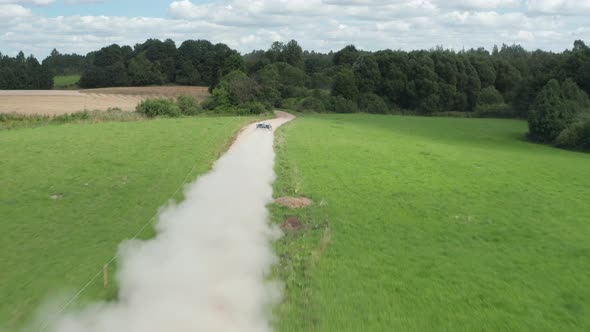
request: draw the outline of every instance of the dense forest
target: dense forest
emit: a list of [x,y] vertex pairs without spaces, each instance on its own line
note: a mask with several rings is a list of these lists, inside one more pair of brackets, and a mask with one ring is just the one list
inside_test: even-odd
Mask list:
[[53,86],[53,75],[49,67],[44,64],[40,64],[36,58],[32,56],[26,57],[23,52],[19,52],[15,58],[0,54],[0,89],[51,89]]
[[528,51],[518,45],[503,45],[490,51],[482,48],[457,51],[441,48],[414,51],[386,50],[371,52],[360,50],[351,45],[336,52],[324,53],[304,51],[296,41],[273,43],[268,50],[259,50],[243,55],[224,44],[214,44],[204,40],[187,40],[177,48],[173,40],[150,39],[133,47],[114,44],[83,56],[74,54],[61,54],[55,50],[40,64],[33,56],[27,58],[21,53],[15,58],[0,55],[0,89],[18,89],[51,88],[51,75],[81,74],[80,86],[84,88],[119,86],[137,86],[171,84],[209,86],[213,96],[203,107],[221,112],[236,107],[255,113],[275,106],[304,111],[391,113],[480,117],[509,117],[529,119],[530,138],[538,141],[576,148],[590,148],[590,123],[588,94],[590,90],[590,48],[582,41],[575,41],[572,49],[557,54],[540,50]]
[[87,57],[89,63],[80,80],[80,86],[86,88],[116,86],[137,86],[171,84],[212,86],[217,84],[223,76],[233,71],[242,69],[242,60],[241,55],[224,44],[215,44],[202,40],[186,40],[178,49],[173,41],[169,39],[164,41],[149,39],[145,43],[135,45],[133,49],[128,46],[111,45],[98,51],[89,53]]
[[244,56],[244,69],[227,75],[212,91],[213,100],[206,107],[221,108],[257,102],[277,107],[320,112],[340,112],[399,113],[423,115],[440,115],[525,118],[529,120],[530,139],[572,148],[590,149],[590,103],[587,96],[590,91],[590,48],[581,41],[576,41],[572,50],[559,53],[540,51],[528,51],[517,45],[494,47],[491,53],[483,48],[457,52],[440,48],[408,52],[387,50],[372,52],[361,51],[351,45],[335,53],[325,54],[303,51],[296,41],[285,43],[276,42],[266,51],[255,51]]
[[51,53],[42,63],[48,66],[54,76],[61,75],[78,75],[82,73],[87,69],[88,65],[88,61],[86,56],[75,54],[62,54],[55,49],[53,49]]

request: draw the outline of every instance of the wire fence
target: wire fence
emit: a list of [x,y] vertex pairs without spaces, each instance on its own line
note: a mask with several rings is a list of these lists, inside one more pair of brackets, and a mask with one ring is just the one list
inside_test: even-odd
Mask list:
[[[40,327],[39,332],[45,332],[77,299],[96,281],[103,272],[104,268],[112,265],[118,257],[118,253],[116,253],[97,273],[64,304],[53,316],[51,320],[47,321]],[[182,182],[164,204],[174,199],[181,189],[185,187],[198,165],[196,161]],[[130,240],[134,240],[138,238],[141,233],[150,225],[151,225],[160,212],[158,209],[153,215],[135,234]],[[207,146],[211,146],[214,142],[215,137],[211,136]],[[231,126],[231,123],[226,123],[223,127],[224,130]],[[111,218],[114,216],[114,213]],[[167,169],[169,168],[169,164]]]

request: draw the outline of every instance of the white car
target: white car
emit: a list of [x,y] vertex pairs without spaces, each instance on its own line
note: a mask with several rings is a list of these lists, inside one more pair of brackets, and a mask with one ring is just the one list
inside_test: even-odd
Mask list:
[[266,122],[260,122],[262,123],[257,123],[256,126],[257,130],[259,128],[265,129],[272,130],[272,125],[270,123]]

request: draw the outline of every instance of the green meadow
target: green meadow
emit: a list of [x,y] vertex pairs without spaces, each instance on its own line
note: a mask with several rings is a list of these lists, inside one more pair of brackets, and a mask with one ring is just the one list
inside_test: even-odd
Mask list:
[[303,115],[280,129],[276,139],[278,180],[275,184],[275,196],[307,196],[314,200],[314,206],[300,210],[272,207],[274,222],[281,223],[287,216],[296,216],[305,224],[304,229],[286,234],[276,245],[280,263],[274,270],[286,283],[285,301],[275,310],[278,331],[590,331],[590,154],[571,152],[529,142],[524,138],[528,128],[524,121],[356,115]]
[[[93,124],[69,124],[0,131],[0,233],[2,237],[0,244],[0,328],[16,328],[30,321],[39,305],[48,298],[66,293],[70,296],[87,283],[113,256],[122,240],[132,238],[137,234],[141,238],[154,236],[150,220],[186,180],[191,181],[211,168],[213,163],[228,146],[240,127],[255,118],[224,117],[212,118],[201,117],[127,122],[108,122]],[[74,306],[91,300],[110,299],[116,295],[116,285],[113,279],[107,289],[103,288],[102,274],[86,290]],[[182,199],[182,189],[173,198]],[[114,275],[115,266],[111,266],[110,273]],[[137,233],[147,224],[143,232]]]
[[77,89],[78,87],[78,83],[80,79],[81,75],[63,75],[59,76],[55,76],[53,80],[54,80],[54,89],[64,90],[65,89]]

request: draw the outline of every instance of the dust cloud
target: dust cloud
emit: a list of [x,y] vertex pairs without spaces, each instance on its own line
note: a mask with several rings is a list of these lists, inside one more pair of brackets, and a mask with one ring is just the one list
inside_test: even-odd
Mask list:
[[[273,135],[271,131],[254,129],[250,125],[226,154],[218,160],[211,171],[186,188],[184,202],[162,208],[156,227],[157,236],[150,240],[133,240],[122,243],[119,249],[117,278],[119,283],[119,294],[117,302],[93,304],[78,311],[65,314],[49,326],[48,331],[69,332],[232,331],[271,331],[271,308],[280,298],[280,285],[267,280],[271,267],[276,261],[271,242],[280,236],[280,230],[269,225],[269,214],[266,205],[272,201],[272,184],[275,178],[274,169]],[[275,127],[290,119],[278,119],[273,123]]]

